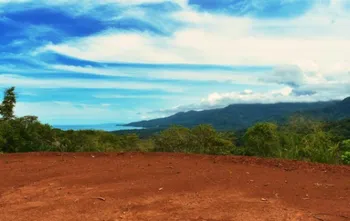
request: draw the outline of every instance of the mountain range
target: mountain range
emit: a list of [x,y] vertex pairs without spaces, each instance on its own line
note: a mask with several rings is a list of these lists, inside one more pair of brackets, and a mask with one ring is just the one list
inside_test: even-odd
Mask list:
[[188,127],[192,127],[199,124],[212,124],[216,129],[223,130],[230,129],[239,130],[249,127],[258,122],[265,121],[275,122],[279,123],[285,121],[290,116],[294,114],[301,114],[319,120],[331,121],[336,120],[341,120],[350,117],[350,97],[340,101],[293,103],[256,104],[233,104],[223,108],[199,111],[180,112],[168,117],[144,121],[135,122],[127,124],[126,126],[142,127],[147,129],[166,128],[172,125],[180,125]]

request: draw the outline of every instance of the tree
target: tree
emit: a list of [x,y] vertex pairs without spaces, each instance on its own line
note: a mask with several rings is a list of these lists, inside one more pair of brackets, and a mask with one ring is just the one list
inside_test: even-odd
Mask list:
[[158,135],[154,137],[155,151],[164,152],[191,152],[191,147],[189,146],[189,142],[191,135],[191,130],[182,126],[175,126],[175,125],[163,131]]
[[350,139],[342,141],[340,150],[343,152],[350,152]]
[[210,125],[201,124],[191,129],[180,126],[173,126],[163,131],[159,134],[153,137],[154,144],[155,146],[154,150],[164,152],[181,152],[190,153],[213,154],[230,154],[235,150],[235,146],[233,142],[234,138],[233,134],[229,133],[222,133],[218,132]]
[[235,145],[233,143],[234,138],[233,134],[217,132],[211,125],[202,124],[195,127],[191,130],[191,137],[189,146],[192,148],[193,152],[207,154],[229,154],[235,149]]
[[3,134],[4,133],[0,124],[0,153],[4,151],[6,143],[6,140]]
[[278,150],[280,147],[280,142],[277,130],[278,126],[276,124],[272,123],[257,123],[257,124],[247,130],[246,134],[244,136],[245,144],[248,155],[260,156],[267,157],[271,157],[276,155]]
[[6,121],[7,120],[15,119],[14,118],[14,109],[16,102],[15,87],[10,87],[12,88],[7,89],[4,94],[4,98],[1,105],[0,106],[0,114],[2,115],[2,119]]

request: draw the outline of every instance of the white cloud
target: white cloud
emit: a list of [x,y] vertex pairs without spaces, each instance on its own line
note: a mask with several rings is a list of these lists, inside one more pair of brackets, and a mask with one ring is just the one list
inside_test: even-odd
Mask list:
[[[316,101],[339,100],[344,99],[348,95],[350,95],[350,89],[346,89],[346,87],[343,87],[343,92],[348,91],[348,94],[344,93],[339,93],[339,91],[333,91],[328,87],[324,88],[324,90],[320,90],[312,94],[302,95],[298,95],[294,94],[293,88],[289,87],[284,87],[278,90],[274,90],[263,92],[239,93],[240,92],[222,93],[214,93],[207,96],[209,97],[202,99],[202,100],[199,106],[203,106],[222,107],[230,104],[241,103],[267,103],[290,102],[311,102]],[[305,90],[311,90],[312,88],[308,87],[304,87]],[[338,84],[334,87],[342,87],[342,85]]]
[[107,68],[97,68],[90,66],[81,66],[63,65],[53,65],[50,67],[57,70],[61,70],[78,73],[93,74],[107,76],[111,76],[128,77],[132,77],[132,75],[121,71],[117,69]]
[[280,101],[285,101],[289,99],[288,96],[290,96],[293,90],[291,87],[285,87],[278,90],[274,90],[266,92],[254,92],[251,90],[245,90],[242,94],[242,92],[216,93],[209,94],[207,98],[202,99],[201,105],[210,106],[223,106],[228,105],[234,103],[274,103]]
[[94,98],[105,99],[141,99],[148,98],[165,99],[173,98],[176,96],[164,95],[133,95],[115,94],[96,94],[98,95],[93,95]]
[[77,73],[93,74],[97,75],[126,77],[135,78],[155,79],[176,80],[203,81],[231,82],[238,84],[243,84],[260,85],[262,84],[257,73],[251,73],[247,71],[235,71],[205,70],[157,70],[149,68],[115,68],[111,67],[97,68],[89,66],[79,66],[57,65],[53,65],[49,68]]
[[[86,0],[82,1],[78,0],[54,0],[56,1],[48,0],[0,0],[0,4],[14,3],[18,3],[31,2],[39,4],[58,5],[76,4],[81,5],[90,6],[90,7],[98,5],[107,4],[117,4],[132,5],[136,5],[148,3],[160,3],[165,1],[163,0],[102,0],[98,1],[92,0]],[[175,2],[180,5],[185,5],[187,1],[188,0],[172,0]]]
[[[174,22],[182,22],[187,25],[175,28],[172,34],[165,37],[147,32],[109,30],[89,37],[71,39],[61,44],[51,44],[39,49],[32,54],[50,51],[77,58],[101,62],[163,63],[206,64],[272,66],[276,67],[273,72],[265,72],[263,77],[252,73],[205,71],[184,71],[144,70],[113,68],[102,68],[56,65],[51,68],[71,72],[135,78],[135,81],[119,82],[104,80],[38,79],[21,77],[13,75],[0,75],[0,86],[14,85],[23,87],[42,88],[114,88],[147,90],[156,89],[173,92],[179,92],[184,90],[171,84],[136,82],[137,78],[177,80],[210,81],[229,81],[241,84],[248,84],[252,85],[261,84],[266,86],[265,92],[256,92],[248,89],[242,92],[213,93],[194,104],[162,110],[158,113],[167,114],[183,110],[202,109],[220,107],[233,103],[251,103],[260,102],[267,103],[295,101],[313,101],[335,99],[340,99],[350,94],[350,19],[350,15],[344,9],[345,0],[331,0],[330,7],[323,4],[316,5],[313,10],[300,17],[291,19],[259,19],[243,17],[233,17],[194,11],[187,4],[187,0],[176,0],[184,9],[168,15],[167,19],[172,18]],[[66,0],[50,1],[40,0],[48,4],[59,5],[74,4],[83,6],[77,11],[86,12],[101,4],[132,5],[143,3],[150,3],[161,2],[161,0],[136,0],[70,1]],[[127,9],[121,14],[110,15],[113,19],[117,19],[121,16],[149,19],[137,9],[133,10]],[[93,112],[110,116],[108,112],[99,111],[103,104],[98,107],[88,107],[88,113]],[[269,84],[282,84],[280,90],[273,91],[268,89]],[[73,115],[82,111],[65,104],[56,104],[72,110]],[[112,95],[108,98],[133,98],[133,95]],[[162,22],[158,23],[153,21],[152,24],[163,26]],[[8,0],[0,0],[0,3],[8,3]],[[14,0],[13,2],[21,2],[26,0]],[[151,114],[144,114],[145,119]]]
[[[350,65],[350,31],[344,27],[350,27],[350,16],[340,9],[344,2],[332,1],[330,5],[317,3],[313,10],[303,16],[293,19],[269,19],[261,20],[252,18],[227,16],[195,11],[188,6],[186,1],[178,1],[184,9],[169,15],[175,20],[187,23],[186,27],[176,30],[171,36],[161,36],[145,32],[130,32],[111,30],[89,37],[79,38],[57,45],[50,44],[35,52],[50,51],[78,58],[102,62],[172,63],[190,63],[236,65],[262,65],[277,66],[274,75],[265,74],[265,82],[299,85],[303,83],[322,83],[333,78],[349,79]],[[171,71],[141,71],[133,70],[129,72],[124,70],[107,68],[80,67],[56,65],[55,69],[77,72],[115,76],[140,77],[155,79],[221,81],[230,81],[238,83],[260,84],[258,77],[251,74],[235,73],[210,73],[190,71],[185,72]],[[155,1],[119,1],[103,1],[103,3],[136,4]]]
[[0,87],[7,87],[10,85],[26,88],[94,88],[96,89],[101,88],[126,89],[149,90],[155,90],[155,89],[172,92],[182,92],[182,88],[167,84],[163,83],[149,83],[133,81],[121,82],[114,81],[108,80],[100,80],[92,79],[94,80],[80,79],[39,79],[29,78],[17,75],[10,75],[2,74],[0,77]]
[[301,85],[305,83],[305,76],[303,72],[298,66],[292,65],[282,65],[284,66],[279,66],[275,68],[275,69],[270,75],[264,76],[261,80],[265,81],[266,82],[274,82],[279,84],[283,84],[292,86],[296,86]]
[[[238,65],[282,65],[287,64],[307,67],[311,62],[315,62],[318,66],[327,69],[332,69],[337,62],[343,61],[347,63],[350,56],[350,39],[337,39],[319,38],[315,39],[264,37],[257,38],[248,36],[235,38],[225,33],[215,33],[215,31],[191,30],[188,29],[177,32],[174,38],[156,36],[152,36],[148,34],[126,33],[112,33],[81,39],[78,41],[60,45],[48,45],[44,50],[48,50],[82,59],[104,62],[128,62],[155,63],[188,63],[211,64]],[[107,50],[114,47],[117,50]]]
[[[242,92],[233,92],[221,93],[215,92],[210,94],[205,98],[201,99],[199,102],[188,105],[180,105],[172,108],[168,108],[142,113],[155,118],[168,116],[180,112],[184,112],[192,110],[204,110],[209,109],[222,108],[232,104],[242,104],[263,103],[267,104],[271,103],[288,102],[313,102],[318,101],[341,100],[350,95],[350,90],[349,83],[323,84],[307,85],[303,86],[296,90],[290,87],[283,87],[277,90],[269,90],[262,92],[255,92],[249,89],[247,89]],[[297,94],[298,91],[309,91],[313,93]]]
[[[344,27],[350,27],[350,16],[338,13],[336,17],[331,13],[333,9],[319,6],[309,13],[299,18],[287,20],[261,20],[250,18],[232,17],[201,12],[196,12],[188,8],[174,14],[173,18],[185,22],[189,22],[187,26],[176,31],[170,36],[161,36],[143,32],[123,32],[110,30],[91,37],[77,39],[58,45],[48,45],[38,51],[50,51],[78,58],[102,62],[128,62],[151,63],[185,63],[208,64],[241,65],[296,65],[306,72],[316,72],[320,75],[332,75],[336,70],[338,75],[346,75],[350,69],[350,31]],[[271,29],[277,31],[270,33]]]
[[[157,36],[148,33],[124,32],[109,31],[95,36],[73,40],[60,45],[48,45],[44,49],[80,58],[98,61],[115,61],[157,63],[200,63],[223,64],[248,64],[252,65],[267,64],[276,65],[293,64],[304,68],[316,60],[316,64],[324,69],[330,68],[340,60],[349,63],[350,32],[345,29],[350,26],[350,20],[348,15],[339,9],[343,2],[332,0],[330,6],[321,4],[305,15],[299,18],[286,20],[269,19],[265,20],[209,14],[204,12],[196,12],[189,7],[186,0],[177,0],[176,2],[182,5],[184,9],[171,15],[173,19],[187,23],[187,27],[179,30],[169,37]],[[93,1],[84,1],[85,7],[101,4],[120,4],[130,5],[144,3],[163,2],[159,0],[115,0]],[[78,4],[82,1],[69,1],[65,0],[53,1],[45,1],[40,1],[49,4]],[[270,29],[278,31],[272,34],[266,34]]]

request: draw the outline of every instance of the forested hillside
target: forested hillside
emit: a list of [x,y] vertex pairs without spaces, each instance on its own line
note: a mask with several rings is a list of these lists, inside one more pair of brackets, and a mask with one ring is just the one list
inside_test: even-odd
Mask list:
[[134,122],[127,125],[148,128],[166,128],[172,125],[180,125],[190,127],[200,124],[212,124],[216,129],[223,130],[238,130],[247,128],[258,122],[265,121],[280,123],[284,122],[292,115],[296,113],[305,114],[316,119],[323,120],[338,120],[350,116],[349,98],[343,101],[318,102],[310,103],[287,103],[265,104],[236,104],[230,105],[224,108],[218,109],[199,111],[191,111],[178,113],[169,117],[146,121]]

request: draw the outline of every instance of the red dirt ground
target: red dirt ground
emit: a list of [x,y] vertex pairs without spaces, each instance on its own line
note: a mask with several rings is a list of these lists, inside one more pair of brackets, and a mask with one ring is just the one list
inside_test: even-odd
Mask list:
[[337,221],[350,220],[350,167],[306,163],[291,161],[260,159],[255,158],[154,153],[148,154],[136,153],[114,154],[65,154],[63,158],[57,153],[33,153],[29,154],[0,155],[0,221],[71,221],[79,220],[96,221],[141,220],[163,221],[170,220],[196,221],[233,220],[241,221],[260,220],[284,220]]

